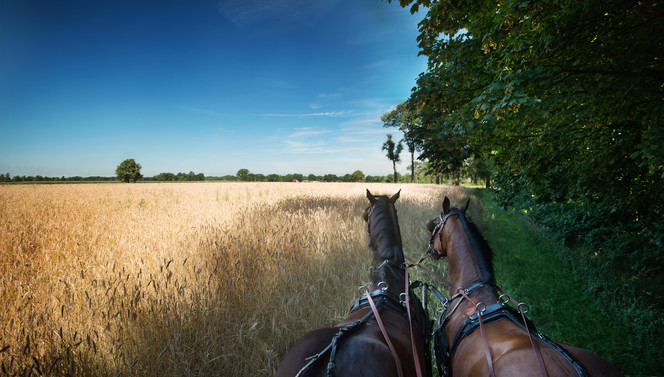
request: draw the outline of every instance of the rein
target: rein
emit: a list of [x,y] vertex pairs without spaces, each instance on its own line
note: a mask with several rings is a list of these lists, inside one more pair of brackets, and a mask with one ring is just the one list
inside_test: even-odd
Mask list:
[[[383,323],[379,312],[371,296],[368,291],[364,293],[370,305],[375,318],[378,324],[382,334],[391,351],[396,364],[399,377],[403,377],[403,370],[401,362],[399,357],[392,343],[385,327]],[[411,335],[412,333],[412,325],[411,327]],[[420,375],[417,376],[420,377]]]

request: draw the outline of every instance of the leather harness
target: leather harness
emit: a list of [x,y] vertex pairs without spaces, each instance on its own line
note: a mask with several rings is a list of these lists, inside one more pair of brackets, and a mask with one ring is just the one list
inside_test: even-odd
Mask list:
[[[440,298],[445,307],[438,320],[437,327],[433,333],[435,354],[440,377],[447,377],[452,375],[452,363],[457,349],[461,341],[478,329],[482,330],[482,336],[487,359],[492,377],[494,373],[492,360],[483,326],[503,320],[508,320],[518,325],[528,334],[536,356],[540,373],[544,376],[548,375],[538,347],[534,342],[535,337],[558,353],[570,363],[580,377],[587,377],[588,373],[578,360],[571,355],[567,350],[543,334],[536,331],[533,323],[525,317],[525,313],[522,306],[526,304],[517,303],[495,284],[489,284],[503,293],[497,303],[487,306],[481,303],[475,304],[476,310],[471,316],[466,319],[455,335],[452,345],[448,344],[447,335],[444,329],[445,324],[465,298],[472,302],[469,296],[473,291],[489,283],[483,282],[477,282],[465,289],[459,288],[456,294],[448,299],[444,298],[438,290],[431,286],[432,291]],[[439,223],[433,229],[427,250],[427,254],[436,254],[433,244],[435,237],[441,233],[449,217],[454,216],[463,216],[462,212],[455,209],[444,216],[441,214]],[[449,304],[457,298],[460,298],[448,315]],[[438,277],[439,280],[452,287],[451,282]],[[508,305],[509,301],[518,306],[519,311]],[[414,265],[426,270],[417,261]]]
[[[336,375],[336,362],[335,364],[337,350],[343,339],[352,334],[370,320],[375,317],[373,310],[369,310],[362,318],[340,329],[335,335],[330,342],[321,352],[306,358],[307,363],[301,368],[295,377],[301,377],[315,362],[328,353],[329,353],[329,358],[326,375],[328,377],[332,377]],[[407,321],[409,320],[407,310],[403,301],[395,294],[385,289],[379,289],[368,294],[379,311],[384,308],[401,315]],[[426,311],[422,310],[425,316],[424,323],[415,316],[411,325],[420,330],[422,334],[430,334],[432,326]],[[363,295],[354,302],[349,311],[349,314],[359,310],[372,307],[368,297]],[[423,348],[425,355],[425,360],[430,360],[430,338],[425,336],[425,344]],[[415,294],[410,291],[410,298],[411,302],[415,302],[418,307],[422,308],[422,304]],[[419,282],[413,282],[411,286],[419,285]]]
[[[573,367],[580,377],[587,377],[588,373],[578,360],[571,355],[566,349],[555,342],[545,335],[536,331],[534,324],[527,318],[525,323],[523,318],[517,310],[501,301],[497,303],[490,305],[481,311],[482,318],[485,326],[503,320],[508,320],[514,323],[551,348],[565,358]],[[435,353],[440,376],[452,376],[452,363],[457,349],[462,340],[480,328],[479,311],[477,311],[464,321],[461,327],[457,332],[451,346],[448,342],[444,326],[447,318],[445,310],[439,317],[436,330],[433,333]]]

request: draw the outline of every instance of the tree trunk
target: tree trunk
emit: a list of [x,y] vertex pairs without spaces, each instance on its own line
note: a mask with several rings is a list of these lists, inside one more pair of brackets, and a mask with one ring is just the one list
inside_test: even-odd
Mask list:
[[455,185],[458,186],[460,185],[460,167],[456,167],[455,178]]
[[414,152],[411,152],[411,183],[415,182],[414,181]]
[[397,181],[397,174],[396,161],[393,161],[394,177],[394,182],[396,185]]
[[488,190],[491,186],[491,180],[490,175],[487,175],[486,178],[486,186],[485,186]]

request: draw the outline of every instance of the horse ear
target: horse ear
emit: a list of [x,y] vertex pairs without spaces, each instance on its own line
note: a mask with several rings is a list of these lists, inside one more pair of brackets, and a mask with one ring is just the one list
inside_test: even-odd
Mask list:
[[393,205],[399,197],[400,195],[400,191],[402,190],[399,190],[396,194],[392,196],[389,200]]
[[372,205],[373,204],[376,202],[376,198],[372,195],[368,189],[366,189],[367,195],[367,197]]
[[465,214],[469,206],[470,200],[470,198],[469,198],[466,203],[463,207],[462,209],[461,207],[461,211]]
[[435,228],[435,225],[433,221],[432,220],[428,220],[426,224],[426,226],[429,231],[429,232],[433,232]]
[[368,217],[369,213],[368,210],[364,209],[362,214],[363,218],[366,221],[364,222],[368,222]]
[[444,215],[448,213],[449,213],[450,209],[450,201],[448,197],[446,195],[445,197],[442,205],[443,209],[443,213]]

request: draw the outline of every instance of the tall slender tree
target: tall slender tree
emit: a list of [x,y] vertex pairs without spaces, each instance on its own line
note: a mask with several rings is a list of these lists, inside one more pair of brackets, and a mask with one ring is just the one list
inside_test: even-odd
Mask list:
[[403,146],[401,142],[395,143],[392,139],[392,134],[387,134],[387,138],[386,142],[382,145],[382,150],[386,152],[387,158],[393,163],[394,175],[394,183],[397,183],[397,170],[396,163],[400,161],[400,154],[403,150]]
[[421,126],[422,123],[416,111],[411,107],[410,102],[406,101],[397,105],[395,109],[383,115],[381,119],[384,123],[384,127],[395,127],[402,131],[404,135],[403,141],[406,145],[411,156],[411,183],[413,183],[415,174],[414,167],[414,155],[421,145],[420,139],[416,135],[417,128]]

